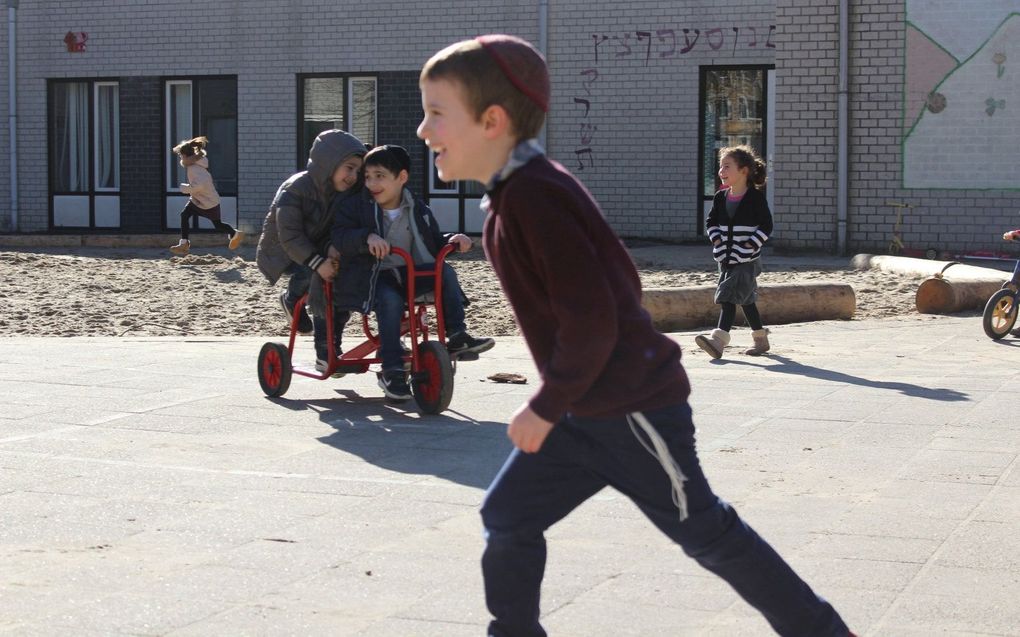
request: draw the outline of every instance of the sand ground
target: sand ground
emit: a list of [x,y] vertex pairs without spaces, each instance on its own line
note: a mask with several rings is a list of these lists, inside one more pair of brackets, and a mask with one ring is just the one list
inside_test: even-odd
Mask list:
[[[198,249],[184,257],[175,257],[162,249],[92,248],[0,249],[0,336],[21,335],[50,336],[193,335],[282,336],[287,326],[277,298],[283,284],[271,287],[254,265],[254,248],[247,246],[235,254],[223,249]],[[859,272],[851,268],[849,260],[781,258],[770,264],[767,256],[760,284],[833,281],[853,284],[857,299],[856,320],[915,315],[914,296],[920,279],[874,271]],[[477,335],[500,336],[519,333],[491,268],[478,249],[451,259],[471,304],[468,310],[468,330]],[[644,287],[713,285],[718,275],[706,250],[704,261],[690,258],[692,249],[672,251],[666,248],[647,258],[639,248],[634,253]],[[360,333],[360,324],[353,320],[347,331]]]

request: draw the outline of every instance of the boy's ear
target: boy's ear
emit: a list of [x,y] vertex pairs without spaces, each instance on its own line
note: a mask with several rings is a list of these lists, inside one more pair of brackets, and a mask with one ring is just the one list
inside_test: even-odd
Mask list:
[[401,169],[397,176],[397,180],[401,182],[402,185],[407,183],[409,179],[409,172],[405,169]]
[[497,104],[493,104],[486,108],[481,115],[480,121],[487,137],[491,139],[501,136],[502,134],[511,132],[512,127],[512,123],[508,113],[503,107]]

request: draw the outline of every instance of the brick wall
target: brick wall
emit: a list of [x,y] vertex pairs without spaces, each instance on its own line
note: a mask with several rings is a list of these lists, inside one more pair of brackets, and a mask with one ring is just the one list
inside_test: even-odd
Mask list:
[[396,144],[405,147],[410,155],[412,164],[408,186],[414,194],[420,197],[424,195],[427,182],[425,144],[417,137],[416,130],[422,114],[420,93],[418,87],[418,71],[380,73],[377,86],[378,101],[378,144]]
[[3,80],[3,85],[0,89],[0,111],[3,115],[3,124],[0,124],[0,232],[7,232],[12,231],[10,197],[9,128],[7,122],[10,112],[8,108],[7,72],[8,64],[8,32],[6,28],[0,30],[0,67],[3,71],[0,76]]
[[[701,202],[699,190],[699,68],[705,66],[772,64],[774,49],[765,46],[773,16],[768,3],[628,2],[623,20],[618,2],[571,0],[551,3],[549,56],[553,77],[553,97],[550,114],[549,153],[580,177],[597,198],[610,222],[622,236],[696,241],[701,223]],[[592,155],[578,154],[583,148],[592,148]]]
[[153,233],[162,231],[164,202],[163,168],[164,146],[162,135],[162,84],[158,77],[121,77],[119,83],[121,128],[120,132],[121,190],[121,230],[130,233]]
[[[903,102],[905,75],[905,0],[852,0],[850,10],[850,88],[849,193],[847,247],[849,253],[887,250],[897,213],[887,202],[902,202],[915,206],[904,216],[903,239],[908,247],[950,252],[1002,249],[1001,231],[1020,225],[1016,212],[1020,205],[1020,194],[1015,190],[916,189],[903,187]],[[776,204],[779,225],[776,243],[790,248],[836,249],[836,117],[838,6],[836,0],[777,0],[777,145],[774,172],[777,177]]]

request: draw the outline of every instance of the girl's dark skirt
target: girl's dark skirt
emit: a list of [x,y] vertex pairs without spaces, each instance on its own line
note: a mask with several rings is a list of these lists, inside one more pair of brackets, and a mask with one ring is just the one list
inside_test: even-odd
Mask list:
[[182,212],[187,212],[193,215],[203,217],[213,222],[217,222],[221,221],[221,212],[219,204],[207,209],[200,208],[192,201],[190,200]]
[[750,262],[729,265],[719,264],[719,280],[714,298],[715,304],[730,303],[737,305],[749,305],[755,303],[757,299],[757,277],[762,271],[761,259],[756,259]]

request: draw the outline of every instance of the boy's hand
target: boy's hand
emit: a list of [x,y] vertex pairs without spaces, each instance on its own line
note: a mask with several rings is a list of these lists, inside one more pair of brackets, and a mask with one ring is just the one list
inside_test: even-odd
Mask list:
[[721,241],[717,239],[716,239],[712,241],[713,245],[713,246],[718,247],[720,244],[721,246]]
[[333,245],[329,245],[327,252],[327,257],[338,261],[340,258],[340,253]]
[[449,239],[448,243],[456,245],[459,252],[463,253],[469,251],[473,245],[471,239],[464,234],[459,233],[454,235]]
[[319,265],[316,271],[324,280],[329,281],[333,280],[337,273],[337,263],[332,259],[326,259],[323,263]]
[[1004,233],[1002,237],[1004,240],[1011,241],[1015,240],[1017,236],[1017,231],[1008,231]]
[[373,233],[368,236],[367,241],[369,252],[378,259],[381,259],[387,256],[390,252],[390,247],[388,243],[378,235]]
[[510,419],[507,434],[515,446],[525,453],[534,453],[540,450],[554,423],[543,419],[534,412],[526,403],[516,411]]

